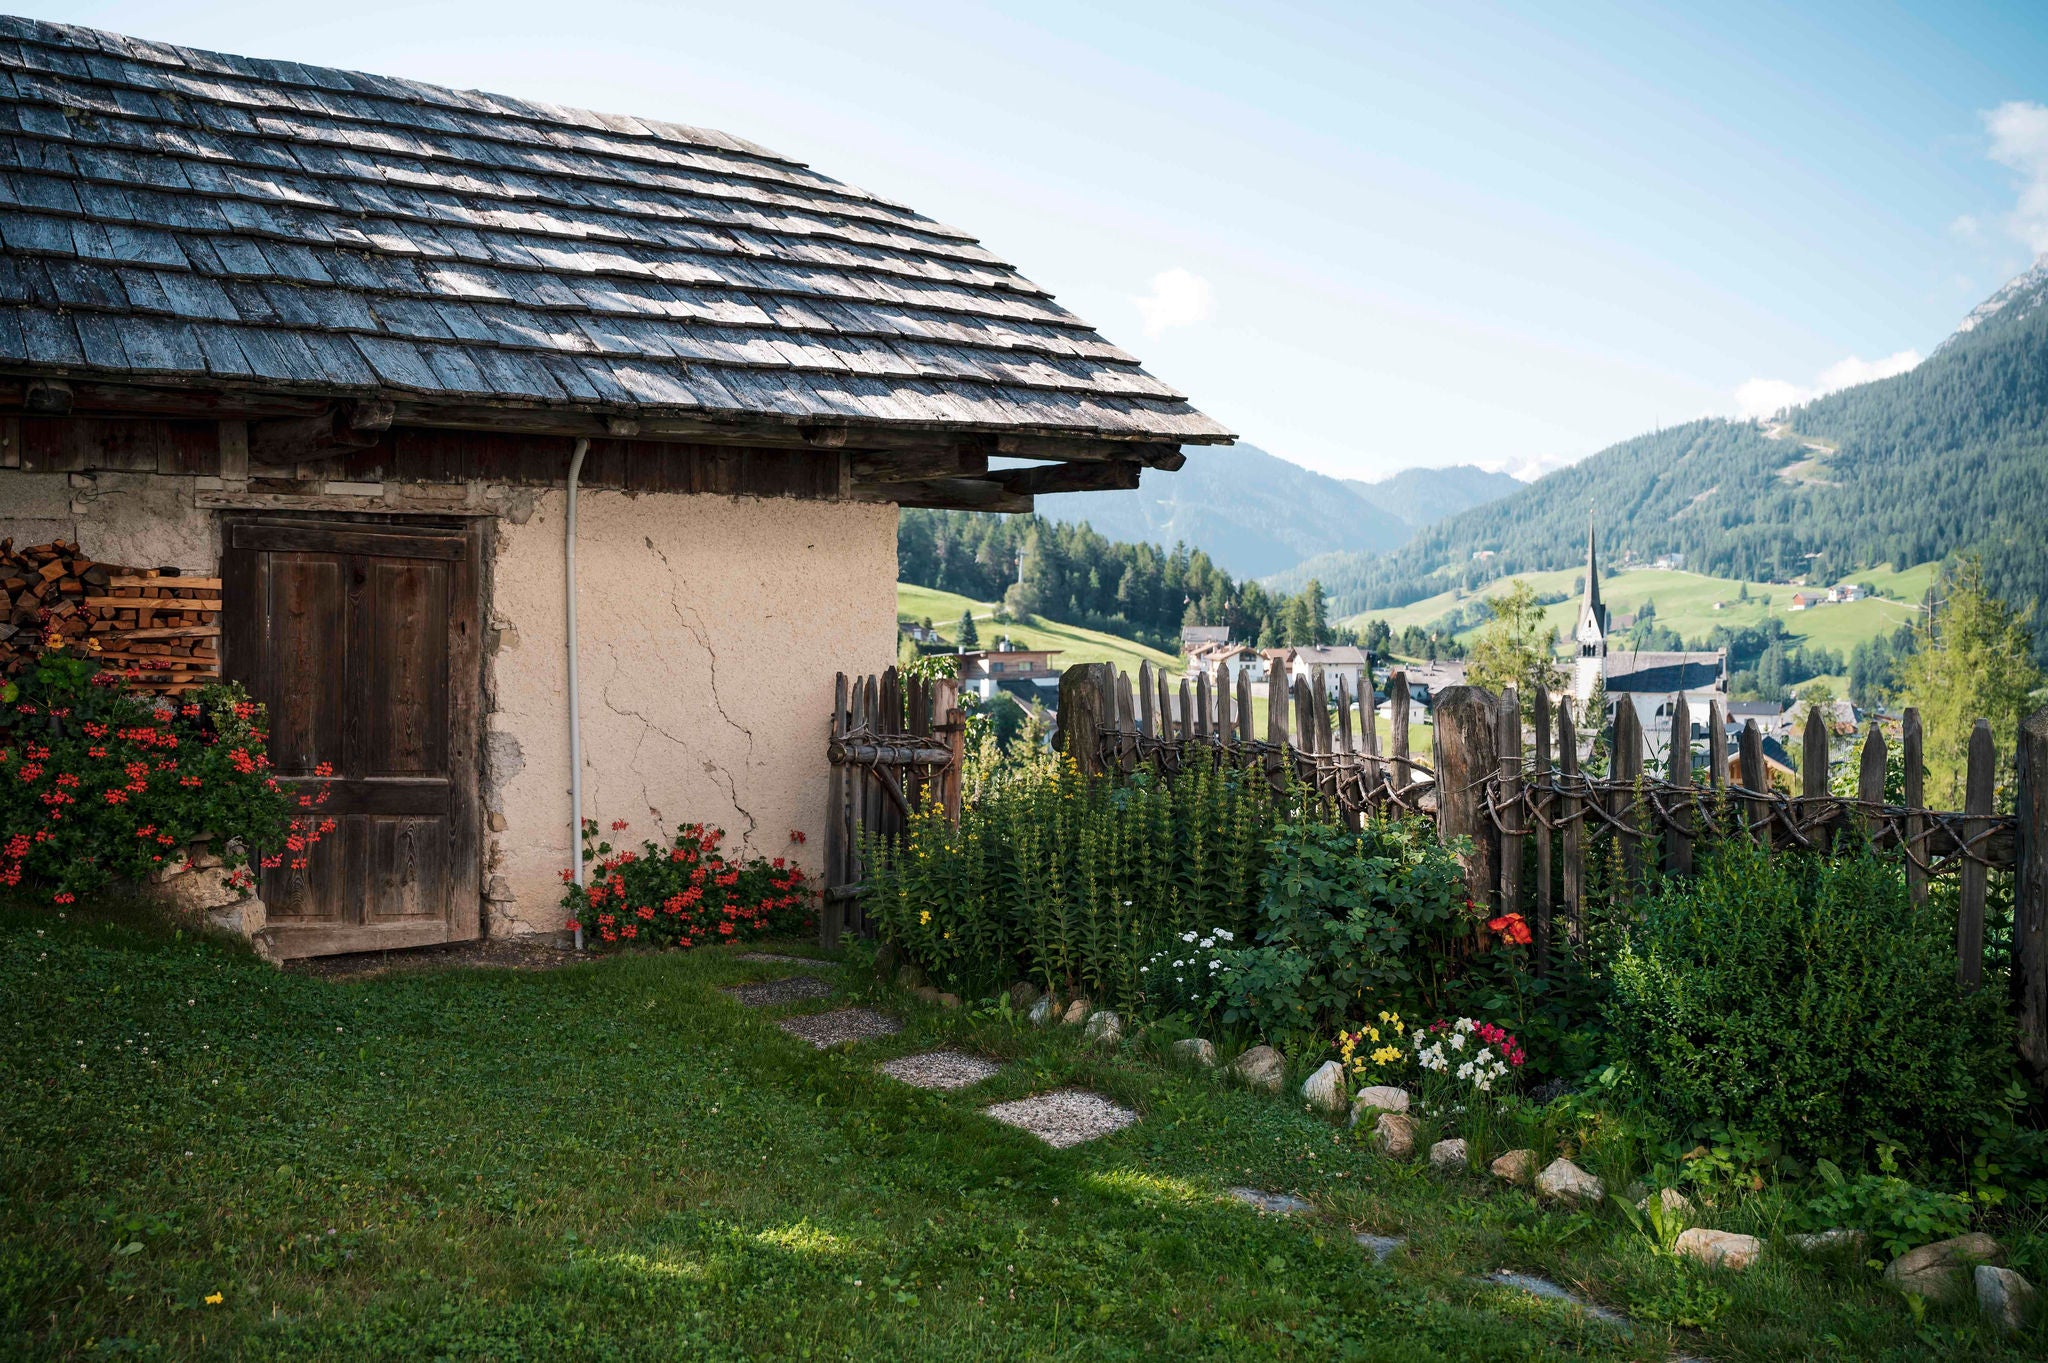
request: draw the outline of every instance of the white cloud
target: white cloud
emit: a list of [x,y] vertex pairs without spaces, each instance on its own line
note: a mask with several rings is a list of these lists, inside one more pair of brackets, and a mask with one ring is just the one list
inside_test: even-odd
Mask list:
[[1207,280],[1184,269],[1174,268],[1156,274],[1151,280],[1152,292],[1148,295],[1133,299],[1143,318],[1143,329],[1148,337],[1156,337],[1172,327],[1190,325],[1207,320],[1213,314],[1213,292]]
[[1924,357],[1916,350],[1908,349],[1874,360],[1851,356],[1830,365],[1818,375],[1813,385],[1804,387],[1781,379],[1754,378],[1737,387],[1734,394],[1739,416],[1751,419],[1766,418],[1784,408],[1798,405],[1831,392],[1904,373],[1917,366]]
[[1981,236],[1981,224],[1974,215],[1962,214],[1953,219],[1948,225],[1949,233],[1961,240],[1976,241]]
[[2037,255],[2048,251],[2048,106],[2030,101],[2012,101],[1982,115],[1991,139],[1990,156],[2021,175],[2020,196],[2016,207],[2006,220],[2007,227]]

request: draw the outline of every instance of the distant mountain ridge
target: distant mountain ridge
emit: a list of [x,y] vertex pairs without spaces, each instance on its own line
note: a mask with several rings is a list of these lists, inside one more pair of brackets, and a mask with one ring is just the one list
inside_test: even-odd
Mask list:
[[1524,484],[1509,474],[1489,471],[1474,465],[1409,468],[1380,481],[1343,480],[1363,498],[1415,529],[1428,526],[1459,512],[1490,502],[1519,490]]
[[1483,506],[1454,515],[1387,555],[1331,552],[1277,574],[1270,585],[1286,591],[1315,576],[1332,595],[1332,614],[1347,615],[1404,604],[1455,586],[1473,589],[1512,573],[1569,567],[1582,558],[1588,519],[1597,523],[1604,552],[1646,559],[1679,550],[1697,570],[1748,580],[1837,580],[1864,565],[1922,563],[1962,549],[1982,553],[1992,589],[2020,607],[2048,602],[2048,559],[2040,528],[2048,523],[2048,257],[1979,306],[1924,363],[1903,374],[1838,392],[1789,411],[1781,424],[1707,419],[1629,439]]
[[1255,445],[1241,444],[1226,448],[1190,447],[1186,466],[1174,474],[1147,473],[1138,490],[1041,495],[1035,509],[1048,519],[1071,524],[1086,523],[1113,541],[1197,547],[1234,578],[1258,578],[1282,571],[1311,557],[1334,552],[1376,554],[1399,548],[1421,526],[1521,486],[1515,479],[1469,466],[1445,469],[1411,469],[1378,483],[1332,478],[1284,460]]

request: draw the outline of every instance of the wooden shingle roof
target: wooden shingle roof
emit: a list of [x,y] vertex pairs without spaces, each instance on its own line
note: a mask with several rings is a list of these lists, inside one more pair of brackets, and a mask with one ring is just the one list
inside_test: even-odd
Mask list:
[[84,29],[0,16],[0,366],[20,372],[489,405],[1183,443],[1228,441],[1227,431],[966,234],[725,133],[356,73],[197,51]]

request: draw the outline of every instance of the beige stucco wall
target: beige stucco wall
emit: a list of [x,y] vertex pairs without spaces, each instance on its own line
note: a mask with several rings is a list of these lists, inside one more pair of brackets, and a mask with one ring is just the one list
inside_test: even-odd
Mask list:
[[[828,769],[823,752],[835,671],[878,671],[893,662],[895,642],[896,508],[778,499],[586,492],[579,497],[579,616],[585,818],[630,820],[632,838],[702,820],[727,828],[731,846],[771,856],[791,853],[812,872],[819,870]],[[523,523],[500,520],[492,574],[490,682],[486,781],[489,919],[493,932],[553,929],[561,924],[559,872],[570,863],[562,493],[543,493]],[[810,835],[801,849],[788,843],[792,828]]]
[[[824,748],[835,671],[880,671],[895,660],[895,507],[764,498],[585,491],[579,499],[580,634],[586,817],[630,820],[634,838],[702,820],[727,828],[730,848],[794,857],[813,874],[821,869],[827,773]],[[496,529],[486,588],[484,924],[490,934],[553,930],[561,925],[559,874],[570,859],[562,492],[527,488],[329,484],[305,511],[488,511]],[[222,479],[133,473],[35,474],[0,468],[0,535],[26,545],[62,536],[99,560],[210,575],[219,563],[219,515],[199,499],[221,492]],[[810,836],[800,849],[788,843],[792,828]]]

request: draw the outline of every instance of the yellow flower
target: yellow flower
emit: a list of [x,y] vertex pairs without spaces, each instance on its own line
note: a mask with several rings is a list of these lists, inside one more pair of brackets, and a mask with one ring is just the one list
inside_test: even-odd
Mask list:
[[919,920],[920,925],[927,925],[930,921],[931,915],[929,910],[921,910]]
[[205,1296],[204,1301],[206,1305],[219,1305],[223,1303],[224,1299],[224,1295],[220,1292],[216,1292]]
[[949,931],[942,934],[942,938],[945,940],[950,940],[953,934]]
[[1402,1053],[1399,1048],[1389,1045],[1374,1051],[1370,1058],[1375,1064],[1386,1064],[1400,1060]]

